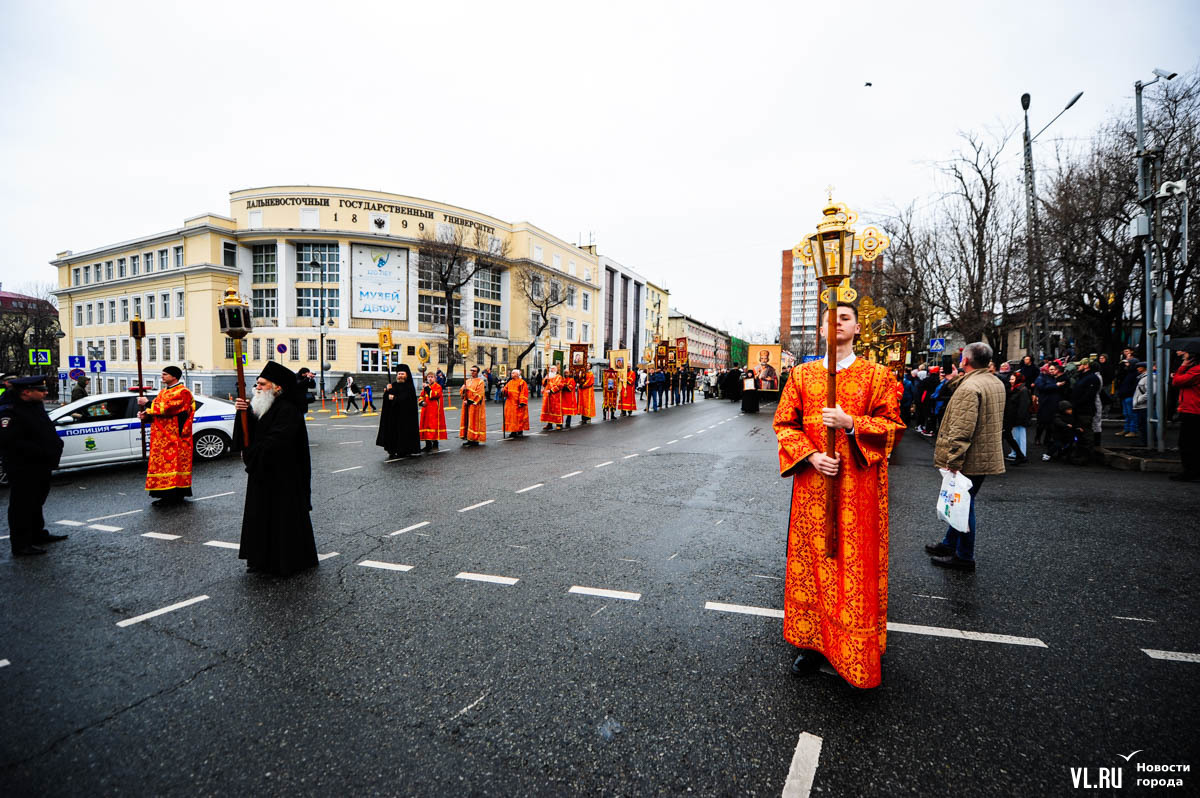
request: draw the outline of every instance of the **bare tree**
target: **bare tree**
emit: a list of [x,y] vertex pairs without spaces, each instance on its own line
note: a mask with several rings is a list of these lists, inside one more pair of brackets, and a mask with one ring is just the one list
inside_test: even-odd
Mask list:
[[890,318],[900,330],[913,332],[919,342],[927,335],[934,337],[932,313],[933,304],[930,266],[931,232],[917,219],[916,203],[912,203],[897,212],[882,224],[891,240],[884,265],[881,293],[876,302],[888,309]]
[[29,363],[29,349],[50,349],[56,359],[58,346],[57,334],[60,330],[57,298],[51,293],[55,287],[47,282],[25,285],[15,292],[25,297],[8,301],[0,314],[0,371],[10,372],[51,374],[53,367],[31,367]]
[[567,292],[559,281],[543,270],[530,263],[520,261],[512,270],[510,284],[520,291],[531,310],[529,322],[530,328],[530,343],[516,356],[515,367],[520,370],[524,358],[536,347],[539,337],[549,325],[553,309],[564,304],[568,298]]
[[507,266],[510,242],[478,227],[468,229],[460,225],[438,224],[435,230],[427,229],[419,240],[418,268],[421,282],[440,292],[433,306],[433,324],[444,324],[447,347],[447,379],[452,379],[455,365],[460,361],[456,348],[456,328],[461,322],[459,318],[462,304],[462,290],[480,271],[488,269],[501,269]]

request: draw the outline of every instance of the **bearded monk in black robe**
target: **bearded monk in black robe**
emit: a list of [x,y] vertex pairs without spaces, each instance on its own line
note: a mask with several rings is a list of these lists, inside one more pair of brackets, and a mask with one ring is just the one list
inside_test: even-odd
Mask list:
[[380,411],[380,419],[376,445],[385,449],[390,459],[418,455],[420,451],[419,415],[416,392],[410,368],[405,364],[400,364],[395,381],[383,392]]
[[285,576],[317,565],[318,561],[311,518],[311,471],[307,432],[304,419],[307,403],[304,391],[295,374],[280,364],[270,360],[257,379],[255,393],[251,400],[236,400],[239,411],[249,410],[250,445],[241,453],[248,477],[239,558],[247,560],[248,571]]

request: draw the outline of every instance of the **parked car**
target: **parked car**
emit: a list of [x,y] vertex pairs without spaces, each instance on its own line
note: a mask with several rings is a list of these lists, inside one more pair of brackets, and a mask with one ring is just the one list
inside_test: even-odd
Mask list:
[[[50,411],[49,415],[64,443],[59,469],[70,469],[140,460],[141,456],[141,423],[137,420],[138,393],[126,391],[91,396]],[[204,395],[196,395],[193,422],[193,443],[196,460],[214,460],[231,450],[236,412],[232,403]],[[7,473],[0,464],[0,484],[8,485]],[[152,400],[157,393],[149,389],[145,395]],[[150,425],[146,424],[148,446],[150,437]]]

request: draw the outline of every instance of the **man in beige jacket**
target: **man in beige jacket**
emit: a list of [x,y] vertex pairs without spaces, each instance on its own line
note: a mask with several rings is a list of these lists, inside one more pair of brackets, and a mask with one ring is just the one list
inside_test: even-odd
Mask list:
[[975,571],[974,548],[976,532],[975,499],[986,476],[1005,472],[1002,438],[1005,397],[1004,386],[987,370],[993,354],[990,346],[983,342],[974,342],[963,349],[960,367],[964,373],[957,377],[945,388],[954,391],[944,412],[935,446],[934,467],[964,474],[971,480],[970,497],[969,532],[960,532],[949,525],[942,543],[925,546],[933,564],[942,567],[966,571]]

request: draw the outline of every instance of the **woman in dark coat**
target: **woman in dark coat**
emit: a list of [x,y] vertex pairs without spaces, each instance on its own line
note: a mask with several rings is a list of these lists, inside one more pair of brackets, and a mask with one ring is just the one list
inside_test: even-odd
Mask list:
[[730,401],[736,401],[741,399],[742,395],[742,385],[741,370],[738,368],[731,368],[725,375],[722,387],[722,397]]
[[405,364],[400,364],[395,380],[384,392],[381,401],[381,412],[376,445],[385,448],[390,459],[418,455],[420,451],[419,428],[419,415],[416,392],[410,368]]
[[316,566],[318,562],[311,519],[311,470],[307,431],[304,419],[307,405],[303,386],[298,383],[295,373],[278,363],[269,360],[257,380],[255,396],[249,401],[238,399],[237,408],[247,414],[250,430],[250,445],[241,453],[248,476],[239,557],[247,561],[248,570],[286,576],[303,569]]
[[753,370],[748,367],[741,378],[742,382],[742,391],[741,408],[743,413],[755,413],[759,412],[759,390],[761,383]]

